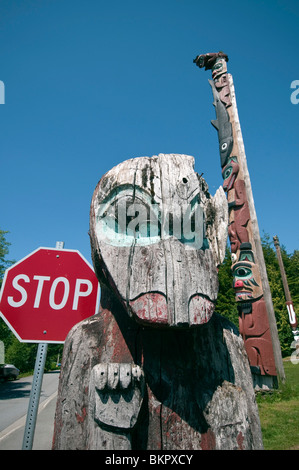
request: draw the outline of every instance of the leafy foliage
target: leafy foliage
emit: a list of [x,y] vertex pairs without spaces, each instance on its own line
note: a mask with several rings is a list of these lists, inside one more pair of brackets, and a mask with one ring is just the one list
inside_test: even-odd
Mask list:
[[233,287],[233,280],[231,270],[231,256],[230,251],[227,247],[226,254],[224,260],[222,264],[219,268],[218,274],[219,282],[219,289],[216,306],[216,311],[227,318],[238,327],[239,324],[237,307],[235,299],[235,295]]
[[10,232],[0,230],[0,287],[1,289],[2,281],[3,277],[6,269],[12,264],[15,262],[13,261],[7,260],[6,257],[7,256],[9,252],[9,248],[10,244],[6,239],[5,235]]

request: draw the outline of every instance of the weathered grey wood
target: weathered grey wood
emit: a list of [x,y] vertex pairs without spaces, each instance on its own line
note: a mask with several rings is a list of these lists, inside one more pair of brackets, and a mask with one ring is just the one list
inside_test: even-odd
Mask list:
[[[96,272],[101,284],[101,304],[99,313],[75,326],[67,338],[64,349],[55,420],[53,449],[138,449],[142,450],[219,449],[262,449],[261,431],[248,360],[239,331],[230,323],[213,312],[218,289],[217,268],[224,255],[227,221],[227,204],[221,189],[213,199],[209,194],[206,183],[193,170],[194,158],[182,155],[160,155],[130,160],[119,165],[104,176],[96,188],[92,202],[90,227],[92,256]],[[163,231],[163,219],[158,237],[131,238],[117,229],[111,232],[114,202],[120,198],[145,204],[155,203],[177,218],[190,205],[201,204],[205,225],[201,247]]]
[[100,363],[93,367],[89,384],[88,442],[91,449],[100,449],[104,447],[108,450],[116,448],[123,450],[128,450],[132,449],[131,434],[132,430],[136,424],[140,411],[143,400],[144,392],[144,381],[143,372],[138,365],[120,363]]
[[227,200],[224,192],[222,187],[219,187],[216,192],[213,198],[207,201],[208,202],[207,206],[206,213],[212,213],[214,218],[213,223],[207,226],[207,238],[209,239],[214,258],[217,265],[221,265],[222,262],[225,256],[225,252],[227,244],[228,209]]
[[[141,361],[146,383],[146,394],[148,402],[144,402],[135,428],[130,432],[100,426],[92,419],[94,403],[89,397],[94,391],[91,378],[93,369],[92,365],[110,356],[112,360],[128,361],[130,354],[127,348],[123,348],[122,336],[112,316],[108,325],[110,345],[109,352],[102,347],[103,333],[107,325],[103,324],[102,315],[107,316],[104,309],[103,312],[75,327],[69,336],[65,347],[57,407],[54,445],[54,449],[162,449],[166,450],[185,449],[262,449],[262,440],[258,412],[255,399],[249,365],[243,342],[236,329],[229,322],[215,314],[209,322],[197,329],[177,331],[172,330],[164,331],[145,328],[137,330],[129,318],[122,326],[125,335],[137,336],[132,346],[126,337],[125,342],[137,350],[130,360],[131,364]],[[119,356],[121,348],[124,356],[122,360]],[[119,342],[119,345],[112,343],[112,339]],[[119,314],[122,308],[118,304]]]
[[[227,203],[222,188],[218,190],[214,198],[210,197],[203,183],[193,170],[194,162],[193,157],[182,155],[162,155],[151,157],[142,157],[122,163],[108,172],[95,191],[91,212],[91,235],[110,276],[118,287],[118,291],[124,302],[132,308],[135,301],[140,307],[140,298],[147,292],[159,293],[167,299],[167,316],[160,319],[162,323],[170,322],[176,324],[188,323],[189,300],[199,293],[203,296],[192,299],[190,316],[194,317],[194,310],[200,311],[194,306],[201,302],[203,315],[209,317],[213,308],[212,302],[217,299],[218,281],[215,266],[221,263],[225,252],[228,217],[227,212]],[[164,217],[161,222],[161,236],[155,244],[137,244],[134,239],[130,241],[117,235],[113,240],[103,237],[102,232],[107,229],[99,214],[106,214],[106,207],[112,202],[126,199],[137,204],[154,204],[160,208]],[[205,218],[210,245],[203,250],[195,250],[182,243],[174,236],[168,236],[163,223],[169,214],[178,221],[197,196]],[[210,276],[205,276],[208,269]],[[111,199],[107,194],[113,195]]]

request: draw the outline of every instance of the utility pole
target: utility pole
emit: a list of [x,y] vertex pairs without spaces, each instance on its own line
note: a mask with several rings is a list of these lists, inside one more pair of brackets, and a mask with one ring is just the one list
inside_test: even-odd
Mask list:
[[295,341],[299,341],[299,332],[297,328],[297,321],[293,303],[292,300],[288,284],[284,266],[282,258],[278,236],[274,236],[273,238],[276,251],[282,279],[284,289],[289,320],[291,326]]
[[233,78],[227,71],[228,56],[222,52],[198,55],[193,62],[201,68],[212,71],[212,78],[209,82],[212,88],[217,119],[212,121],[212,125],[216,128],[218,135],[222,174],[224,180],[223,187],[227,194],[229,213],[229,221],[228,232],[231,248],[233,282],[239,314],[239,328],[244,340],[245,347],[248,355],[253,377],[254,385],[272,388],[277,385],[277,374],[281,381],[285,382],[285,377],[277,328],[271,293],[265,264],[249,174],[237,108]]

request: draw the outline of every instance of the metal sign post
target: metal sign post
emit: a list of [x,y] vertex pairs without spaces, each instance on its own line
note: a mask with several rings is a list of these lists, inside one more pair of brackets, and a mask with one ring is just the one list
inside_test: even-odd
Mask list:
[[[32,450],[34,436],[36,424],[37,414],[39,405],[41,389],[48,347],[48,343],[39,343],[37,353],[36,359],[33,379],[28,408],[23,440],[22,450]],[[56,249],[63,249],[64,245],[64,242],[56,242]]]
[[47,343],[39,343],[38,348],[35,365],[33,380],[30,397],[25,428],[23,440],[22,450],[31,450],[33,443],[35,429],[41,389],[45,364],[46,360],[48,345]]

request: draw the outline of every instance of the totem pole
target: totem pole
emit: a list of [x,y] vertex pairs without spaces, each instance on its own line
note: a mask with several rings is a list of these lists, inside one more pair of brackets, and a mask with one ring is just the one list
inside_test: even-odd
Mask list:
[[227,195],[229,211],[229,220],[228,231],[231,249],[233,284],[235,291],[239,314],[239,328],[244,340],[253,375],[254,384],[260,386],[273,387],[277,386],[277,372],[284,381],[284,373],[274,311],[263,255],[255,211],[240,125],[238,115],[232,76],[227,73],[227,65],[228,57],[223,52],[200,55],[193,61],[198,66],[212,71],[212,80],[208,80],[212,89],[217,119],[211,122],[218,132],[219,148],[223,180],[223,187]]
[[294,338],[295,342],[299,341],[299,332],[297,326],[297,321],[295,312],[289,288],[286,275],[282,258],[278,236],[274,236],[273,238],[278,260],[284,289],[289,320]]
[[186,155],[162,155],[136,158],[118,164],[101,178],[93,195],[90,212],[90,235],[93,264],[101,286],[101,300],[99,313],[76,325],[68,335],[64,348],[55,419],[53,449],[150,450],[250,449],[263,449],[261,430],[249,364],[243,341],[236,327],[214,312],[218,289],[217,267],[225,256],[228,218],[227,199],[221,186],[212,198],[204,179],[194,171],[194,158]]

